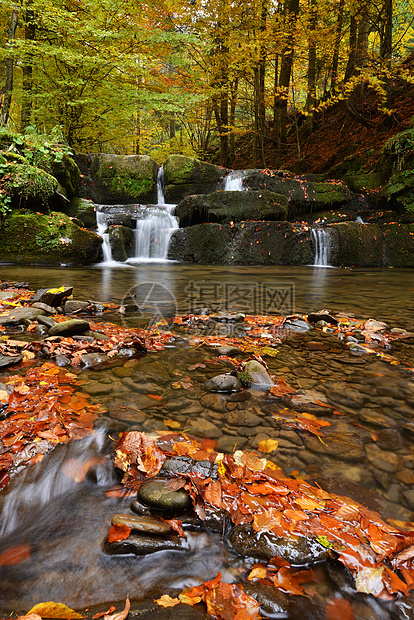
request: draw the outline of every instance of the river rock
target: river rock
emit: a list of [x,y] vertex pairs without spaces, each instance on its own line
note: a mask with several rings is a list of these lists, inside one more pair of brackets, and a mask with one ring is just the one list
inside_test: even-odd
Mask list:
[[169,481],[155,479],[144,482],[139,489],[138,496],[139,500],[145,504],[154,508],[176,512],[187,510],[192,507],[192,502],[190,496],[183,488],[176,491],[170,491],[166,486]]
[[271,388],[274,384],[273,380],[268,373],[264,367],[258,361],[254,360],[249,360],[244,368],[244,372],[249,375],[251,379],[251,383],[250,387],[254,389],[259,389],[266,390]]
[[307,538],[303,536],[294,537],[294,536],[279,537],[270,532],[256,533],[251,524],[243,524],[234,527],[229,536],[229,542],[235,551],[243,556],[255,557],[259,559],[268,561],[273,557],[278,556],[294,565],[301,565],[328,559],[329,555],[326,548],[321,545],[318,541]]
[[48,315],[51,315],[56,314],[56,309],[51,306],[45,303],[39,302],[34,302],[31,307],[34,308],[42,310]]
[[143,555],[168,550],[183,550],[187,547],[185,541],[177,536],[162,537],[155,535],[148,535],[131,533],[128,538],[122,541],[109,543],[106,538],[103,547],[105,552],[110,555],[124,554]]
[[37,322],[42,325],[48,328],[49,329],[53,327],[53,326],[57,324],[55,320],[50,316],[43,315],[39,315],[37,318]]
[[243,583],[244,591],[255,599],[259,604],[261,609],[269,615],[269,617],[282,618],[288,617],[288,611],[290,602],[287,594],[277,589],[273,586],[262,582],[248,582]]
[[222,435],[218,440],[218,451],[231,454],[238,450],[243,449],[246,445],[248,441],[247,437],[242,437],[235,435]]
[[199,417],[199,418],[191,421],[189,425],[189,432],[194,435],[201,438],[210,438],[212,439],[220,437],[221,431],[216,425],[209,421],[203,418]]
[[81,358],[83,367],[90,368],[96,367],[107,362],[109,359],[107,355],[100,353],[92,352],[94,353],[90,353],[82,354]]
[[200,402],[202,406],[217,412],[222,413],[227,412],[227,403],[225,399],[218,393],[211,393],[203,396]]
[[239,427],[242,426],[251,427],[255,427],[263,424],[263,419],[257,415],[247,410],[236,410],[229,413],[227,417],[228,424]]
[[331,426],[323,428],[324,437],[323,438],[323,444],[316,436],[312,435],[304,434],[303,439],[307,448],[314,452],[321,454],[327,454],[345,461],[359,461],[365,456],[365,449],[358,433],[351,429],[348,425],[343,422],[336,421],[331,423]]
[[205,384],[206,389],[212,392],[237,392],[241,390],[241,384],[240,380],[236,377],[230,374],[221,374],[208,380]]
[[90,325],[88,321],[83,320],[79,319],[72,319],[60,323],[56,323],[49,331],[50,336],[63,336],[83,333],[90,329]]
[[11,365],[19,363],[23,358],[23,356],[22,355],[12,356],[0,355],[0,368],[7,367]]
[[164,475],[169,476],[184,473],[182,474],[193,472],[208,478],[217,479],[218,476],[217,471],[217,466],[208,461],[198,461],[186,456],[177,456],[166,460],[161,468],[160,475]]
[[17,325],[21,323],[26,320],[32,321],[37,319],[41,315],[45,314],[44,310],[39,309],[35,308],[22,307],[10,310],[5,316],[0,316],[0,325],[6,326],[10,326]]
[[64,287],[64,291],[58,291],[58,289],[38,289],[30,301],[33,302],[40,302],[48,305],[54,308],[61,305],[63,301],[69,297],[73,292],[73,287]]
[[48,333],[48,328],[44,325],[40,325],[36,325],[36,326],[34,330],[34,333],[38,335],[44,335]]
[[112,518],[111,525],[126,526],[135,532],[143,532],[147,534],[162,535],[167,535],[171,533],[172,529],[165,521],[149,516],[139,516],[128,514],[115,514]]
[[338,325],[338,320],[328,313],[326,312],[320,311],[318,312],[311,312],[307,317],[308,321],[315,324],[319,322],[318,321],[322,320],[334,325]]
[[67,314],[71,314],[74,312],[76,312],[84,310],[91,308],[91,303],[89,302],[77,300],[67,300],[64,305],[64,313]]

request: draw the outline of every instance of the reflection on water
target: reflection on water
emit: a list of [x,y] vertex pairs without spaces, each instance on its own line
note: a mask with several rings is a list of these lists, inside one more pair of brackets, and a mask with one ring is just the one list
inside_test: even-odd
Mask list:
[[[392,270],[334,269],[306,266],[297,267],[287,266],[240,266],[194,265],[174,263],[150,262],[132,266],[120,263],[116,268],[103,266],[54,268],[13,265],[0,266],[0,280],[28,281],[33,289],[48,286],[74,285],[75,297],[105,301],[122,302],[138,284],[155,283],[166,288],[166,298],[175,297],[180,314],[191,310],[189,291],[198,290],[200,306],[210,306],[210,310],[251,311],[252,300],[251,291],[264,283],[294,287],[294,305],[289,312],[303,312],[324,308],[333,312],[342,311],[364,317],[373,316],[387,320],[409,322],[409,314],[414,304],[414,270]],[[275,313],[271,307],[269,313]]]

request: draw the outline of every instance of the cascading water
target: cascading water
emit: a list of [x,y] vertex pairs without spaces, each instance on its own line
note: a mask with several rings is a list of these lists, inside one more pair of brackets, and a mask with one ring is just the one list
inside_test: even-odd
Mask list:
[[314,266],[320,266],[324,267],[329,266],[330,255],[331,249],[331,241],[329,231],[325,229],[321,228],[312,228],[311,230],[315,251]]
[[244,171],[232,171],[226,176],[224,186],[224,191],[243,191],[246,189],[243,187]]
[[163,191],[164,179],[163,167],[161,166],[158,171],[157,184],[157,205],[145,207],[142,212],[142,218],[136,220],[135,245],[135,255],[133,259],[128,259],[128,263],[143,262],[150,260],[167,260],[168,248],[172,232],[178,228],[178,219],[172,214],[175,208],[175,204],[166,204]]
[[109,234],[107,230],[108,215],[98,208],[101,206],[99,205],[96,213],[97,227],[97,234],[103,239],[102,248],[103,253],[104,263],[109,263],[113,262],[112,258],[112,254],[111,247],[109,241]]

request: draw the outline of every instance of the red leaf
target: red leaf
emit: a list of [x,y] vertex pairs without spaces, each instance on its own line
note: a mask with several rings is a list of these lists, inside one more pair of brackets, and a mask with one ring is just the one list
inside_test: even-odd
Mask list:
[[112,525],[109,531],[107,539],[109,543],[116,542],[120,542],[128,538],[128,537],[131,532],[131,528],[125,525]]

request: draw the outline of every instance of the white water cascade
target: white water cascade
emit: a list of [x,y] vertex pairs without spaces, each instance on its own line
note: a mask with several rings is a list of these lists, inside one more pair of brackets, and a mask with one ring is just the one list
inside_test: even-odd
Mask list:
[[157,184],[157,205],[148,206],[143,209],[142,218],[136,220],[135,243],[135,254],[134,258],[128,259],[127,263],[145,262],[150,260],[154,260],[158,261],[167,259],[168,248],[172,232],[178,228],[178,220],[173,214],[176,205],[165,203],[163,184],[164,184],[164,176],[163,167],[161,166],[158,171]]
[[231,171],[225,178],[224,191],[245,191],[245,188],[243,187],[244,171]]
[[312,228],[311,230],[315,251],[314,266],[320,266],[325,267],[329,266],[330,255],[331,249],[331,243],[329,231],[325,229],[321,228]]
[[98,208],[96,213],[97,229],[97,234],[103,239],[102,247],[104,263],[110,263],[114,262],[112,259],[112,254],[111,247],[109,241],[109,234],[107,231],[108,223],[108,217],[106,213],[102,211]]

